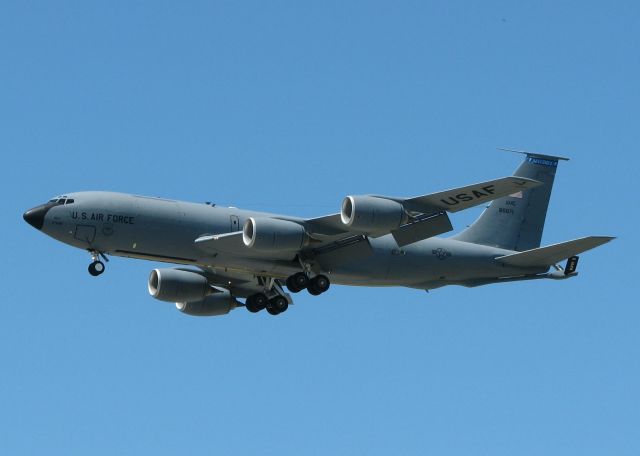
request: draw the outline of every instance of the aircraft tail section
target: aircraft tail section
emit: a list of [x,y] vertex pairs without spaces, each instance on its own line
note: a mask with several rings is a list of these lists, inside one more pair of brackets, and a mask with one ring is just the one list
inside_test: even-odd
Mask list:
[[466,229],[452,238],[457,240],[517,251],[523,251],[533,249],[540,246],[548,206],[559,160],[568,160],[567,158],[526,152],[519,152],[526,155],[524,162],[514,171],[514,176],[532,179],[544,183],[538,187],[521,191],[499,199],[494,200],[474,223]]

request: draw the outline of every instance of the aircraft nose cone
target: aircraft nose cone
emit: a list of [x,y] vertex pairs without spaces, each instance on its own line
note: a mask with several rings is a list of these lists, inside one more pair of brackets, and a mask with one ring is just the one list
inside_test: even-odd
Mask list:
[[41,205],[26,211],[23,215],[24,220],[36,229],[41,230],[44,224],[45,216],[51,206],[47,205]]

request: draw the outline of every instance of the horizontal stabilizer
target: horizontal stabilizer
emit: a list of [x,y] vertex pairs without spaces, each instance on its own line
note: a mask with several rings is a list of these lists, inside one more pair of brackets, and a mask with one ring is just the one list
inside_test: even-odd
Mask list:
[[243,244],[242,231],[234,232],[216,235],[208,235],[197,238],[194,242],[198,247],[205,251],[219,251],[236,252],[247,247]]
[[613,237],[602,236],[591,236],[538,248],[496,258],[496,260],[508,265],[524,267],[551,266],[563,260],[602,245],[616,238]]

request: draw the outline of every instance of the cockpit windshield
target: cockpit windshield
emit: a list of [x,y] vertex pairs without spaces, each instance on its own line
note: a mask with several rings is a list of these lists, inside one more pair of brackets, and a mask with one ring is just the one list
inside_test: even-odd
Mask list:
[[67,196],[62,195],[53,198],[49,200],[49,203],[55,203],[58,205],[72,204],[74,203],[74,199],[70,198],[65,197]]

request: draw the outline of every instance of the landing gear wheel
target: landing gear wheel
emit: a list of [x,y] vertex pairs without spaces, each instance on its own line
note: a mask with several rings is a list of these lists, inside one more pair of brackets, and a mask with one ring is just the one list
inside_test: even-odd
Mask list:
[[291,292],[295,293],[299,292],[304,289],[308,287],[309,280],[306,274],[302,272],[299,272],[287,278],[286,283],[287,287]]
[[252,313],[256,313],[260,311],[262,309],[256,305],[254,297],[256,295],[248,296],[245,302],[245,306],[248,311]]
[[288,303],[286,298],[282,296],[277,296],[269,300],[267,307],[267,312],[272,315],[277,315],[287,310],[288,308]]
[[266,307],[269,301],[266,296],[262,293],[257,293],[250,296],[246,299],[245,306],[247,310],[253,313],[257,313]]
[[317,295],[321,294],[325,292],[329,289],[330,285],[330,281],[325,275],[319,275],[311,279],[309,283],[308,288],[309,293],[313,295]]
[[317,296],[321,294],[322,293],[311,286],[310,285],[307,289],[308,293],[312,295],[313,296]]
[[286,285],[288,290],[293,293],[297,293],[302,290],[301,289],[297,287],[293,281],[293,276],[291,276],[287,278],[285,282]]
[[100,261],[95,261],[90,264],[88,268],[88,272],[93,276],[98,276],[103,273],[105,269],[105,264]]

